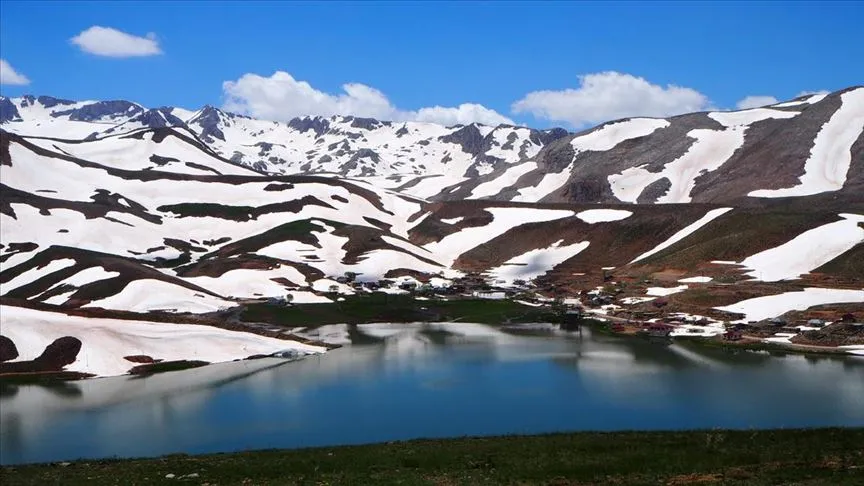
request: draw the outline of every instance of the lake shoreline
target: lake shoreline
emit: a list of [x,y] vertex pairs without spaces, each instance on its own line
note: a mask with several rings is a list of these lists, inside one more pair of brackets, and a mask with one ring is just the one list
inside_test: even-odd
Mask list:
[[364,445],[236,452],[204,455],[177,454],[145,459],[100,459],[0,467],[0,479],[5,484],[38,484],[61,481],[65,484],[159,484],[171,479],[224,484],[374,484],[500,484],[504,483],[605,484],[681,484],[699,481],[756,484],[860,484],[864,477],[864,455],[859,445],[864,442],[864,427],[776,430],[708,430],[637,432],[581,432],[538,435],[425,439]]

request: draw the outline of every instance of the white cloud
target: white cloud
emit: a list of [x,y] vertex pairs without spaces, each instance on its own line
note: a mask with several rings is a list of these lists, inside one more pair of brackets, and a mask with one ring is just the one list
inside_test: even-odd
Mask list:
[[740,110],[762,107],[762,106],[771,105],[778,103],[778,99],[772,96],[751,95],[739,100],[736,104],[736,108]]
[[26,85],[30,83],[30,80],[25,76],[17,71],[4,59],[0,59],[0,85]]
[[82,51],[99,56],[119,58],[151,56],[162,53],[154,33],[149,33],[144,37],[135,36],[109,27],[93,26],[70,39],[70,42],[79,47]]
[[665,117],[685,113],[711,109],[708,97],[693,89],[671,85],[664,87],[653,84],[643,78],[623,73],[609,71],[579,76],[580,88],[555,91],[547,90],[528,93],[525,97],[512,104],[513,113],[529,113],[538,118],[567,122],[575,127],[603,122],[615,119],[640,116],[655,117]]
[[394,121],[422,121],[447,125],[464,124],[475,122],[494,125],[501,123],[513,124],[512,120],[482,105],[466,103],[455,107],[427,107],[414,111],[403,111],[394,106],[383,92],[364,84],[350,83],[343,85],[341,93],[331,94],[316,89],[307,82],[297,80],[288,72],[278,71],[268,78],[248,72],[235,81],[227,81],[222,84],[225,98],[224,109],[264,119],[285,121],[297,116],[314,115],[326,116],[339,115],[348,115]]
[[466,125],[472,123],[478,123],[488,125],[495,125],[504,124],[515,125],[514,121],[494,111],[479,104],[469,103],[464,103],[456,107],[444,107],[438,106],[421,108],[415,112],[409,112],[407,117],[416,121],[437,123],[449,126],[459,124]]

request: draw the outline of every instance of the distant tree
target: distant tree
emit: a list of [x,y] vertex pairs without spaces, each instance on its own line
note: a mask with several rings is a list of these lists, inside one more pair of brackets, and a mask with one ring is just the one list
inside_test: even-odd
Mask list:
[[358,275],[356,272],[346,271],[344,274],[345,278],[350,282],[354,281]]
[[286,305],[291,305],[294,299],[293,295],[291,294],[286,294],[284,298]]
[[338,286],[334,284],[329,286],[329,292],[332,293],[337,293],[339,289],[339,287]]

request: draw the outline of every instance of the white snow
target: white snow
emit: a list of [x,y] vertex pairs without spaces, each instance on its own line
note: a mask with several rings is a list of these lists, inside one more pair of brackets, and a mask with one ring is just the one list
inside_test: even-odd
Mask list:
[[712,281],[712,277],[702,276],[695,276],[693,277],[685,278],[677,280],[680,283],[706,283]]
[[66,279],[62,283],[71,285],[76,287],[80,287],[90,283],[115,277],[120,276],[120,272],[112,271],[106,271],[102,265],[85,269]]
[[508,167],[507,169],[495,178],[480,184],[473,189],[469,198],[481,198],[495,196],[505,189],[515,184],[520,177],[536,169],[538,164],[529,161]]
[[717,169],[730,158],[733,154],[744,142],[744,133],[747,126],[735,126],[724,130],[694,129],[686,135],[696,139],[686,153],[665,165],[662,171],[650,172],[642,166],[628,168],[620,173],[607,176],[615,198],[625,202],[636,203],[638,198],[648,185],[665,177],[670,181],[671,185],[667,192],[657,199],[656,203],[686,203],[691,201],[690,193],[695,186],[697,177]]
[[785,102],[777,104],[771,105],[776,108],[781,108],[797,106],[804,104],[812,104],[817,103],[826,97],[829,93],[818,93],[820,94],[815,94],[803,100]]
[[620,300],[622,304],[630,305],[642,303],[651,301],[655,300],[655,297],[628,297]]
[[688,285],[682,285],[675,287],[671,288],[655,287],[650,287],[646,289],[646,295],[651,296],[666,296],[681,292],[688,289]]
[[[43,267],[34,267],[20,274],[7,282],[0,284],[0,295],[4,295],[13,290],[33,282],[45,276],[68,267],[75,265],[76,261],[72,259],[60,259],[53,260]],[[10,241],[4,238],[3,241]]]
[[639,256],[630,262],[631,264],[655,254],[671,246],[697,231],[715,219],[732,210],[734,208],[719,208],[708,211],[703,217],[674,234],[667,240],[645,253]]
[[142,279],[131,282],[118,293],[104,299],[94,301],[81,307],[97,307],[116,310],[129,310],[135,312],[147,312],[157,310],[163,310],[177,312],[184,312],[203,313],[216,311],[221,308],[236,305],[231,302],[180,286],[153,279]]
[[756,122],[771,118],[776,119],[788,119],[799,115],[798,111],[784,111],[767,108],[757,108],[753,109],[725,112],[710,112],[708,116],[726,127],[741,126],[745,126],[750,125]]
[[804,196],[843,189],[852,160],[851,148],[864,129],[864,87],[841,94],[841,106],[822,127],[816,137],[808,159],[804,167],[805,172],[800,178],[800,183],[790,188],[757,190],[747,194],[753,197],[781,197]]
[[269,354],[291,348],[306,353],[322,353],[325,348],[255,335],[250,333],[230,331],[203,325],[171,324],[140,321],[82,317],[2,305],[0,317],[4,334],[15,342],[20,354],[19,360],[32,360],[44,351],[45,347],[58,338],[65,336],[75,337],[82,341],[82,347],[75,362],[68,366],[67,370],[106,376],[122,375],[138,364],[127,361],[122,357],[132,355],[145,355],[168,361],[177,360],[199,360],[211,362],[220,362],[241,359],[257,354]]
[[546,273],[561,263],[573,257],[589,246],[589,242],[585,241],[561,246],[563,240],[559,240],[546,248],[534,249],[509,259],[503,264],[487,271],[488,274],[496,279],[500,279],[511,284],[516,279],[528,280]]
[[776,333],[771,337],[763,339],[764,342],[784,344],[792,344],[790,339],[797,335],[794,333]]
[[606,222],[617,221],[625,219],[633,214],[632,211],[612,209],[592,209],[579,212],[576,216],[583,221],[590,224],[602,222]]
[[447,224],[454,225],[463,220],[465,218],[463,217],[455,217],[457,218],[445,219],[440,219],[440,221]]
[[649,135],[658,129],[667,127],[671,124],[667,120],[650,118],[634,118],[626,120],[607,124],[600,128],[584,135],[578,136],[572,140],[571,144],[576,152],[589,151],[605,151],[613,148],[624,141]]
[[728,312],[744,314],[745,318],[737,322],[758,321],[779,316],[791,310],[805,310],[813,306],[837,303],[855,303],[864,302],[864,290],[833,289],[819,288],[806,288],[802,291],[795,291],[774,295],[752,298],[731,305],[720,307],[715,307],[715,309]]
[[78,289],[73,289],[66,292],[52,296],[52,297],[42,300],[43,303],[54,305],[61,305],[65,304],[71,295],[75,293]]
[[237,269],[226,272],[218,277],[201,276],[183,279],[188,282],[224,296],[238,298],[265,297],[280,297],[289,293],[283,285],[273,281],[274,278],[284,278],[300,286],[306,286],[306,279],[303,274],[290,265],[283,265],[270,270]]
[[[575,155],[585,151],[604,151],[612,149],[623,141],[648,135],[660,128],[669,127],[669,122],[662,119],[634,118],[628,120],[607,124],[601,128],[576,137],[571,140],[571,144],[574,149]],[[513,201],[526,202],[536,202],[564,186],[569,179],[573,166],[572,161],[569,166],[556,173],[549,172],[545,174],[539,183],[533,186],[520,189],[517,196],[512,199]]]
[[864,241],[864,228],[858,225],[864,221],[864,215],[842,213],[842,220],[820,226],[802,233],[784,244],[761,252],[744,259],[740,264],[752,270],[746,274],[762,281],[771,282],[797,278],[829,262]]
[[427,250],[434,254],[443,265],[450,267],[461,254],[493,239],[522,224],[550,221],[572,216],[574,211],[566,210],[560,210],[508,207],[492,207],[484,209],[493,215],[493,221],[484,226],[466,228],[446,236],[442,240],[424,245]]
[[656,203],[686,203],[692,200],[690,195],[699,176],[718,169],[743,145],[746,131],[752,123],[769,118],[791,118],[797,116],[798,112],[760,108],[749,110],[730,112],[712,112],[707,115],[727,127],[722,130],[700,129],[691,130],[687,135],[695,140],[686,153],[665,165],[660,172],[650,172],[643,166],[627,168],[622,173],[609,175],[608,180],[615,196],[621,201],[635,203],[647,186],[666,177],[671,184],[667,192],[657,199]]

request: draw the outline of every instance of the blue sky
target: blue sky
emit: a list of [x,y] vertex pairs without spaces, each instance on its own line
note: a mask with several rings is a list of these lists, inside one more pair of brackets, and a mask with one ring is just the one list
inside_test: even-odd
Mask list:
[[[659,115],[694,108],[732,108],[746,96],[794,97],[802,91],[835,90],[864,82],[864,46],[860,34],[864,2],[665,3],[499,2],[466,3],[424,2],[337,3],[263,2],[230,3],[180,2],[2,2],[0,6],[0,57],[30,84],[1,86],[3,95],[44,94],[74,99],[128,99],[150,106],[173,105],[196,108],[204,104],[224,105],[259,116],[279,117],[299,111],[357,110],[359,114],[423,119],[456,116],[456,111],[421,111],[430,106],[451,109],[470,102],[506,118],[531,125],[586,125],[621,115]],[[161,54],[123,58],[95,55],[69,41],[92,26],[105,26],[139,37],[152,32]],[[595,91],[576,93],[564,91],[584,89],[581,76],[612,71],[619,76],[595,77]],[[375,89],[373,94],[345,95],[345,83],[358,83]],[[458,116],[492,116],[473,105]],[[267,83],[276,70],[289,73],[291,77]],[[246,74],[256,75],[226,91],[224,81],[238,82]],[[332,97],[322,105],[309,100],[318,93]],[[670,84],[690,91],[665,93]],[[312,91],[305,92],[298,82],[307,81]],[[547,93],[526,98],[539,90]]]

